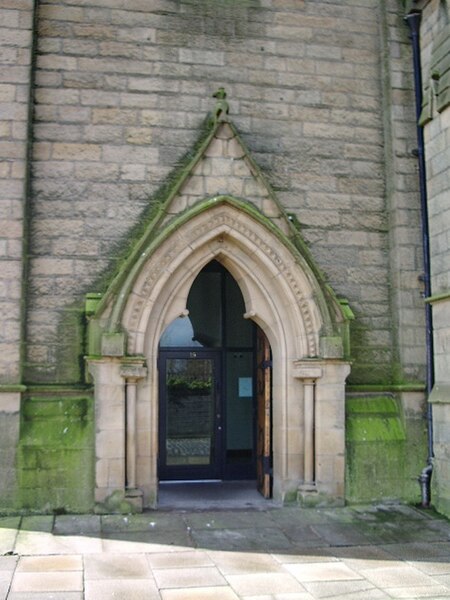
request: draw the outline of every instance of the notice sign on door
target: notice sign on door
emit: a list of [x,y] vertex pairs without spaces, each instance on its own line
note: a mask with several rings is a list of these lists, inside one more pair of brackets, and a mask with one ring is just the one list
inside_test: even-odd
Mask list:
[[239,381],[238,386],[239,384],[239,397],[249,397],[253,396],[253,389],[252,378],[250,377],[240,377],[238,381]]

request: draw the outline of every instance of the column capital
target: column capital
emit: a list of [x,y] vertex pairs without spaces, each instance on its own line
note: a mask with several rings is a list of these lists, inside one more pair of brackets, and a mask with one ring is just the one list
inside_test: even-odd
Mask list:
[[315,364],[311,361],[299,360],[295,360],[293,364],[294,368],[293,372],[293,376],[297,379],[314,381],[317,379],[322,377],[323,373],[322,365]]
[[145,357],[135,356],[137,357],[127,357],[125,360],[121,361],[120,371],[120,375],[129,382],[135,382],[146,377],[148,372],[145,363]]

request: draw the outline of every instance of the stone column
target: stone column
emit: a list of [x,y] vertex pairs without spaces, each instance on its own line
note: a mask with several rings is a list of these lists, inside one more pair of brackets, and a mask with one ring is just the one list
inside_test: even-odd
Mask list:
[[303,381],[304,393],[304,483],[307,485],[314,485],[315,479],[315,449],[314,445],[315,433],[315,408],[314,389],[315,381],[312,379],[306,379]]
[[133,378],[134,379],[127,379],[126,388],[126,420],[127,424],[126,437],[126,483],[127,489],[136,489],[136,390],[137,380]]
[[294,364],[294,375],[296,379],[300,379],[303,385],[304,411],[304,427],[303,431],[304,447],[304,460],[303,483],[300,487],[303,492],[314,492],[316,488],[315,477],[316,470],[315,427],[315,381],[322,376],[322,367],[308,364],[308,361],[296,361]]
[[137,387],[138,381],[147,376],[147,369],[143,366],[144,359],[138,358],[121,366],[121,374],[125,381],[126,422],[126,491],[125,495],[127,500],[133,503],[138,510],[142,510],[142,491],[138,489],[136,473],[137,453],[136,417]]

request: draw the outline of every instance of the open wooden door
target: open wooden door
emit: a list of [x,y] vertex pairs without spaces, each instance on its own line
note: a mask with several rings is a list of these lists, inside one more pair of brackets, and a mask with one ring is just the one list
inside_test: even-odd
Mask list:
[[271,497],[272,477],[271,452],[272,448],[271,431],[271,372],[272,368],[271,353],[269,342],[263,331],[258,326],[257,331],[257,444],[257,481],[258,491],[266,498]]

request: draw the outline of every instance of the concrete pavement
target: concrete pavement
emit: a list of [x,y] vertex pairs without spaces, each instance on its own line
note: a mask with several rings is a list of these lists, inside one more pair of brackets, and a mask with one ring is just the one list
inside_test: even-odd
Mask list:
[[450,598],[450,522],[434,513],[400,505],[382,505],[369,507],[349,507],[338,509],[302,509],[290,507],[247,510],[157,511],[128,516],[107,515],[0,517],[0,600],[97,600],[112,599],[135,600],[292,600],[340,599],[369,600],[430,598],[434,600]]

